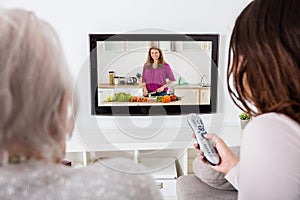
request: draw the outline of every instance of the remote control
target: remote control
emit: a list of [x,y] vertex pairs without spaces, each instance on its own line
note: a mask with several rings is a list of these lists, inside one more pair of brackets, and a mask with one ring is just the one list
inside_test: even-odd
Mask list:
[[212,143],[211,140],[205,138],[204,135],[208,133],[207,132],[201,119],[197,114],[192,113],[190,114],[189,114],[187,119],[188,123],[192,129],[196,136],[196,138],[200,148],[203,152],[204,156],[208,162],[210,164],[214,166],[219,164],[220,160],[220,158],[215,149],[215,148]]

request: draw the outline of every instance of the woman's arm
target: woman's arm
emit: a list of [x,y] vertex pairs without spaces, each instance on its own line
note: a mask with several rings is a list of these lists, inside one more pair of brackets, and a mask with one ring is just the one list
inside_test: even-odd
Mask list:
[[146,79],[145,74],[146,66],[146,62],[143,67],[142,76],[142,81],[143,95],[146,96],[148,95],[148,90],[146,86]]
[[164,65],[166,72],[166,78],[167,78],[170,80],[162,86],[155,91],[160,92],[164,91],[165,88],[169,86],[176,80],[172,71],[169,64],[165,63]]
[[[193,146],[197,149],[198,155],[198,156],[202,161],[213,169],[219,172],[226,174],[225,178],[237,189],[238,189],[238,166],[239,160],[233,153],[230,148],[226,145],[224,141],[216,135],[214,134],[208,134],[207,133],[206,138],[212,140],[213,143],[221,159],[221,161],[219,165],[213,166],[209,164],[208,163],[204,157],[203,153],[200,148],[199,150],[199,146],[200,145],[196,144]],[[193,138],[195,138],[195,136],[193,133]]]
[[175,81],[176,80],[172,70],[169,64],[165,63],[166,74],[166,78],[167,78],[172,81]]
[[173,83],[174,81],[169,80],[168,82],[156,90],[157,92],[161,92],[165,90],[164,89]]
[[142,83],[143,93],[144,96],[147,96],[148,94],[148,90],[146,86],[146,83]]

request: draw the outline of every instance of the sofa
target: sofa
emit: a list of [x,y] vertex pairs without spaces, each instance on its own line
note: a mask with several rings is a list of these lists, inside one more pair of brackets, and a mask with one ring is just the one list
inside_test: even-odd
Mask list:
[[[177,180],[176,188],[177,192],[177,199],[180,200],[233,200],[237,199],[238,193],[236,189],[223,177],[225,176],[223,173],[217,172],[212,169],[208,166],[202,163],[202,162],[197,156],[193,162],[193,170],[194,174],[181,176]],[[232,152],[239,158],[239,147],[237,146],[235,147],[231,147]]]

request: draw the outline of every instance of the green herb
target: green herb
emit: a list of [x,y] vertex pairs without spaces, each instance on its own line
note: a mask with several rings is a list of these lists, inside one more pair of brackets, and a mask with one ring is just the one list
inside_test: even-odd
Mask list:
[[239,115],[239,118],[242,120],[249,120],[250,119],[250,115],[248,113],[244,112],[243,113]]

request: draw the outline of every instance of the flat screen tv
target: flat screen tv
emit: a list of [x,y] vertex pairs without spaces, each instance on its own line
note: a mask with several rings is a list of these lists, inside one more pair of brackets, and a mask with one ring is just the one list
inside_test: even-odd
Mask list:
[[[217,108],[217,95],[219,34],[89,34],[90,50],[91,109],[92,115],[113,115],[117,116],[132,115],[179,115],[191,113],[215,113]],[[149,49],[153,47],[160,49],[159,55],[163,55],[164,61],[160,59],[157,65],[153,58]],[[163,93],[158,93],[158,88],[154,91],[150,91],[152,86],[163,87]],[[146,86],[147,92],[143,92]],[[152,83],[146,81],[153,80]]]

